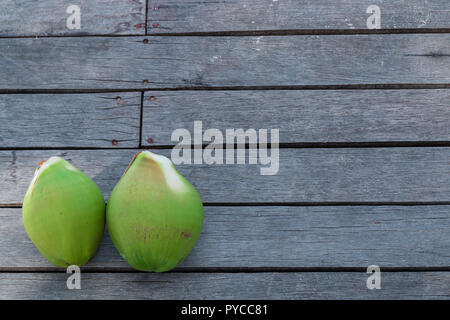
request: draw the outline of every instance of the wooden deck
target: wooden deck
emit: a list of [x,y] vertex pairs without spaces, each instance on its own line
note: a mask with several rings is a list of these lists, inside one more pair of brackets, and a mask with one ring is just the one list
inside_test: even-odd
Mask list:
[[[322,1],[286,0],[206,0],[195,2],[179,0],[111,0],[81,1],[81,30],[66,29],[68,0],[24,1],[2,0],[0,10],[0,299],[321,299],[450,299],[450,3],[446,0],[400,0],[390,4],[377,0]],[[204,128],[280,129],[279,172],[271,176],[260,175],[260,165],[235,165],[178,164],[180,172],[196,186],[205,204],[204,231],[190,256],[174,271],[162,274],[136,272],[118,255],[106,231],[97,255],[82,270],[82,290],[67,290],[65,270],[54,268],[39,253],[26,234],[22,224],[21,203],[38,162],[55,155],[63,157],[92,177],[107,198],[135,153],[145,148],[169,156],[174,143],[170,134],[179,127],[192,131],[194,121],[202,121]],[[369,290],[366,286],[368,265],[380,265],[382,290]],[[367,30],[367,7],[374,4],[381,8],[381,29]]]

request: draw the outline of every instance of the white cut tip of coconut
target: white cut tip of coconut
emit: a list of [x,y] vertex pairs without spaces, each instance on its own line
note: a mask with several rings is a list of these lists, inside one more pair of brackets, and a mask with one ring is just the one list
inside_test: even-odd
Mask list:
[[43,172],[53,164],[60,162],[64,162],[65,164],[65,168],[69,170],[75,171],[76,169],[75,167],[66,161],[62,158],[57,156],[52,156],[47,160],[42,163],[35,171],[34,176],[32,182],[33,185],[42,173]]
[[144,156],[153,160],[159,165],[165,178],[166,183],[171,190],[179,192],[185,190],[185,186],[184,182],[181,178],[179,173],[178,173],[173,165],[172,161],[168,158],[164,156],[147,151],[143,151]]
[[64,159],[55,156],[51,157],[42,163],[35,171],[34,176],[32,182],[33,185],[43,171],[44,172],[46,168],[47,168],[51,165],[60,161]]

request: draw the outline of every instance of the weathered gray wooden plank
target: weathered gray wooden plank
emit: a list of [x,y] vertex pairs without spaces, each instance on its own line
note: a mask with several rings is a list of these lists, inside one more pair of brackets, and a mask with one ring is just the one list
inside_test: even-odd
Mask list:
[[[275,171],[277,161],[280,167],[276,175],[261,175],[261,165],[257,164],[245,164],[235,164],[213,165],[202,164],[178,165],[179,171],[196,186],[204,202],[232,203],[237,202],[269,202],[376,201],[449,201],[450,187],[450,148],[441,147],[429,148],[386,148],[280,149],[279,162],[275,157],[271,168]],[[10,151],[0,151],[0,175],[2,183],[0,187],[0,204],[11,203],[20,203],[36,167],[40,161],[55,155],[64,157],[95,180],[106,197],[120,178],[137,150],[90,150]],[[171,150],[154,150],[156,152],[170,157]]]
[[150,91],[145,93],[143,117],[143,144],[148,145],[174,145],[179,141],[171,141],[172,132],[179,128],[185,128],[193,132],[194,121],[202,121],[203,129],[215,128],[224,133],[227,128],[268,129],[275,128],[280,130],[280,142],[352,142],[385,141],[450,141],[450,109],[446,101],[450,101],[450,90],[365,90],[261,91],[256,91]]
[[3,75],[0,79],[0,89],[143,88],[223,86],[306,85],[409,83],[450,83],[450,60],[447,56],[450,51],[450,34],[401,34],[379,35],[367,35],[286,36],[250,37],[154,37],[144,42],[142,37],[45,38],[35,39],[0,39],[0,67]]
[[300,0],[248,0],[244,1],[234,0],[220,1],[210,0],[194,2],[188,2],[181,0],[149,0],[148,21],[148,33],[177,32],[201,32],[224,31],[296,29],[342,29],[346,30],[357,29],[367,29],[367,20],[373,13],[366,13],[369,6],[376,5],[380,8],[382,29],[410,28],[450,28],[450,6],[447,0],[433,0],[429,1],[417,0],[398,0],[394,2],[388,2],[380,0],[350,0],[342,1],[324,0],[320,1]]
[[139,143],[140,111],[141,93],[131,93],[65,94],[22,94],[0,95],[0,147],[116,147],[138,147]]
[[[203,231],[193,251],[179,267],[366,267],[374,263],[384,267],[449,266],[450,239],[448,235],[450,228],[450,206],[383,206],[377,207],[363,206],[275,207],[205,207],[205,218]],[[25,232],[22,222],[21,209],[12,209],[0,208],[0,268],[22,268],[53,267],[39,253]],[[92,267],[129,267],[117,252],[106,231],[104,239],[95,257],[85,266]]]
[[[67,35],[112,34],[137,34],[141,35],[145,34],[145,0],[98,0],[94,1],[84,0],[75,1],[65,0],[50,0],[42,1],[24,0],[20,1],[12,0],[2,0],[0,4],[0,37],[5,36],[44,36]],[[66,13],[70,5],[78,5],[80,9],[80,29],[69,29],[67,26],[67,20],[73,13]]]
[[450,298],[450,272],[381,272],[381,290],[368,290],[366,283],[369,274],[344,272],[334,273],[329,272],[323,273],[309,272],[307,273],[168,273],[164,274],[146,273],[81,273],[81,290],[68,290],[66,284],[69,274],[59,273],[8,273],[0,274],[0,299],[6,299],[446,299]]

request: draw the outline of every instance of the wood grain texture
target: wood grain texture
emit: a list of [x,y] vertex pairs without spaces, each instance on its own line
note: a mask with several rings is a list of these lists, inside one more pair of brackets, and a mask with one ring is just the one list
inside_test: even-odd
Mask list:
[[0,78],[0,89],[42,89],[163,88],[229,86],[325,85],[405,83],[414,84],[437,84],[450,82],[450,34],[399,34],[381,35],[366,35],[287,36],[245,37],[153,37],[145,44],[142,37],[43,38],[37,39],[0,39],[0,67],[4,76]]
[[68,290],[66,286],[68,274],[60,273],[10,273],[0,274],[0,299],[6,299],[446,299],[450,298],[450,272],[434,272],[392,273],[386,272],[382,273],[381,290],[368,290],[366,284],[368,275],[364,273],[312,273],[168,273],[164,274],[144,273],[97,274],[93,273],[81,274],[81,290]]
[[[364,206],[275,207],[205,207],[205,217],[203,231],[194,249],[185,261],[179,266],[180,270],[186,267],[315,267],[365,267],[374,264],[384,267],[436,267],[449,265],[450,240],[447,233],[450,228],[450,206],[384,206],[376,207]],[[53,267],[38,251],[29,239],[23,227],[21,209],[0,208],[0,268],[44,268]],[[105,268],[131,268],[120,256],[106,233],[96,256],[85,266]]]
[[450,90],[360,90],[266,91],[255,91],[147,91],[144,98],[143,145],[174,145],[179,141],[171,141],[172,132],[179,128],[185,128],[193,132],[194,121],[202,121],[203,129],[216,128],[224,134],[227,128],[260,129],[268,129],[275,128],[280,130],[280,142],[362,142],[385,141],[450,141],[450,109],[446,101],[450,101]]
[[[248,164],[209,165],[205,164],[177,165],[179,170],[198,190],[204,202],[234,203],[239,202],[331,202],[387,201],[402,202],[449,201],[450,187],[450,148],[442,147],[421,148],[368,148],[280,149],[279,160],[279,172],[275,175],[260,175],[261,164]],[[107,197],[125,170],[137,150],[91,150],[9,151],[0,151],[0,175],[2,182],[0,186],[0,204],[20,203],[36,168],[39,162],[53,156],[60,156],[71,162],[93,179]],[[155,152],[170,157],[171,150],[156,150]]]
[[[98,0],[94,1],[84,0],[73,1],[67,0],[49,0],[43,1],[23,0],[19,1],[13,0],[2,0],[0,4],[0,37],[8,36],[43,36],[109,34],[132,34],[145,35],[145,0]],[[80,8],[80,29],[68,29],[66,25],[67,19],[72,15],[65,11],[71,5],[78,5]]]
[[220,1],[212,0],[189,2],[181,0],[149,0],[148,19],[148,33],[202,32],[227,31],[302,29],[318,29],[322,30],[333,29],[351,30],[356,29],[367,29],[367,19],[372,14],[366,13],[369,5],[378,5],[381,12],[381,29],[410,28],[450,28],[450,6],[447,0],[433,0],[429,1],[417,0],[401,0],[386,3],[381,0],[350,0],[342,1],[324,0],[320,1],[300,0],[248,0],[244,1],[234,0]]
[[13,147],[123,147],[139,147],[140,113],[141,93],[100,93],[95,94],[20,94],[0,95],[0,147],[4,148]]

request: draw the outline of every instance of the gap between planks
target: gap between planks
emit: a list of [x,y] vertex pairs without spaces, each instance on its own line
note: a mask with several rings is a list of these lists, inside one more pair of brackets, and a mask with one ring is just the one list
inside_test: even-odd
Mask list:
[[[180,267],[163,273],[274,273],[308,273],[315,272],[328,273],[367,273],[367,267]],[[66,273],[65,269],[54,267],[0,267],[0,273]],[[398,272],[414,272],[418,273],[423,272],[441,272],[450,271],[450,266],[434,266],[426,267],[422,266],[408,267],[384,267],[380,266],[381,271],[393,273]],[[130,267],[81,267],[81,273],[143,273],[145,274],[149,272],[136,270]]]
[[[140,103],[140,107],[139,128],[139,138],[138,147],[141,148],[142,148],[142,144],[143,128],[143,118],[144,100],[144,93],[145,92],[141,91]],[[148,4],[148,0],[146,3]]]
[[201,86],[179,87],[145,88],[132,88],[110,89],[101,88],[79,89],[74,88],[72,89],[8,89],[0,88],[0,94],[80,94],[103,93],[147,92],[156,91],[228,91],[271,90],[347,90],[406,90],[429,89],[450,89],[450,83],[426,83],[422,84],[416,83],[386,83],[384,84],[369,84],[317,85],[281,85],[259,86]]
[[355,35],[378,34],[435,34],[450,33],[450,28],[410,28],[388,29],[351,29],[347,30],[339,29],[309,29],[259,30],[251,31],[247,30],[233,31],[194,32],[188,32],[148,34],[146,27],[146,32],[144,35],[132,34],[98,34],[50,35],[41,35],[35,36],[31,35],[15,36],[0,36],[0,39],[9,39],[28,38],[32,39],[47,38],[85,38],[106,37],[110,38],[127,37],[144,37],[142,36],[153,37],[169,36],[176,37],[218,37],[222,36],[226,37],[233,36],[281,36],[304,35]]
[[[317,207],[340,206],[437,206],[450,205],[450,201],[427,201],[407,202],[409,201],[401,202],[372,202],[366,201],[368,202],[238,202],[228,203],[208,202],[204,202],[202,206],[209,207],[268,207],[273,206],[277,207],[281,206],[288,207]],[[8,208],[12,209],[17,208],[22,208],[22,203],[12,203],[8,204],[0,204],[0,208]]]
[[[277,148],[286,149],[326,149],[330,148],[334,149],[357,148],[395,148],[402,147],[406,148],[411,147],[450,147],[450,141],[446,140],[447,141],[389,141],[367,142],[309,142],[279,143]],[[46,150],[137,150],[159,150],[172,149],[175,145],[159,145],[155,146],[145,145],[141,145],[137,147],[60,147],[62,146],[54,147],[33,147],[29,146],[19,147],[0,147],[0,151],[17,151]],[[234,149],[249,149],[249,144],[247,143],[244,145],[239,145],[234,144]],[[202,149],[206,148],[210,144],[203,144]],[[222,145],[222,149],[226,150],[226,144]],[[266,147],[271,148],[271,143],[268,143]],[[189,146],[193,149],[196,145]],[[219,149],[219,144],[214,146]]]
[[144,23],[145,27],[144,34],[146,37],[148,34],[148,15],[149,1],[151,0],[145,0],[145,19]]

